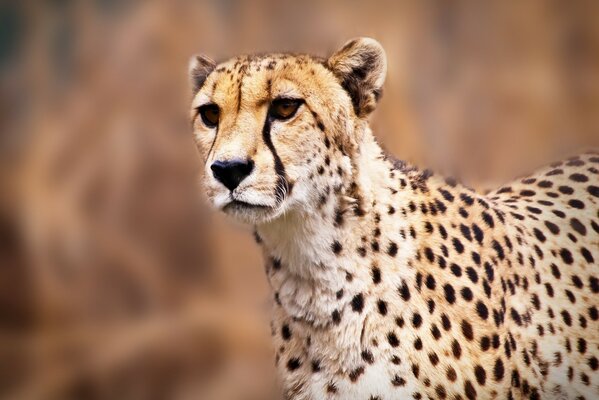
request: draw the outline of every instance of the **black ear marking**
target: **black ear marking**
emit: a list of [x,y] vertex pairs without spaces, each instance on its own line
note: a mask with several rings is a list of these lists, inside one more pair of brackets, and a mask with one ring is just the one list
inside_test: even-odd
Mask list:
[[337,77],[341,85],[350,95],[355,112],[358,117],[365,117],[374,110],[381,95],[386,72],[386,55],[381,45],[375,40],[368,38],[359,38],[350,41],[328,59],[326,64]]
[[194,55],[191,59],[189,63],[189,77],[192,88],[194,95],[202,87],[208,75],[213,71],[217,64],[210,58],[206,56],[200,55]]

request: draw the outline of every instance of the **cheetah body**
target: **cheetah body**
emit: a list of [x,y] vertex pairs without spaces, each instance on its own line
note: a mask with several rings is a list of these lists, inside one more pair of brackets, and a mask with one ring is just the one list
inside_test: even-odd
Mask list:
[[[387,156],[374,139],[366,119],[379,97],[384,73],[384,54],[375,41],[364,39],[352,41],[326,61],[300,56],[239,57],[218,68],[203,59],[193,65],[192,74],[200,86],[193,106],[211,99],[219,104],[222,118],[212,134],[195,119],[194,127],[208,167],[217,158],[241,152],[254,158],[258,171],[274,170],[267,184],[251,180],[227,194],[207,172],[207,195],[216,207],[255,226],[255,238],[264,250],[267,277],[273,290],[274,307],[271,327],[283,392],[288,399],[524,399],[599,399],[599,155],[590,153],[563,161],[484,196],[448,179],[409,167]],[[302,94],[304,101],[290,120],[270,119],[268,100],[278,92]],[[227,206],[237,198],[251,202],[274,197],[278,212]],[[275,188],[275,195],[250,192],[250,186]],[[226,120],[225,111],[234,109],[235,119]],[[235,144],[238,136],[250,137],[244,144]]]

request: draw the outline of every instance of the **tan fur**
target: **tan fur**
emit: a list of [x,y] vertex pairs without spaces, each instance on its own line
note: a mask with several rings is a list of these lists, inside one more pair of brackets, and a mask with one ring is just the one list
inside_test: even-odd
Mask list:
[[[191,70],[192,80],[199,89],[192,102],[195,135],[205,160],[205,187],[211,203],[236,219],[253,224],[266,258],[266,272],[275,297],[272,327],[277,362],[286,399],[524,399],[598,399],[599,308],[599,155],[589,154],[562,162],[486,196],[439,177],[408,167],[384,154],[372,135],[366,119],[380,95],[386,69],[385,54],[373,39],[356,39],[325,61],[305,55],[240,56],[215,67],[210,72]],[[215,160],[252,159],[255,169],[231,192],[216,180],[209,168]],[[271,101],[280,96],[298,98],[305,102],[289,121],[269,120]],[[221,116],[217,127],[209,130],[197,115],[197,107],[210,102],[219,106]],[[229,206],[234,199],[263,207]],[[277,171],[277,156],[285,171]]]

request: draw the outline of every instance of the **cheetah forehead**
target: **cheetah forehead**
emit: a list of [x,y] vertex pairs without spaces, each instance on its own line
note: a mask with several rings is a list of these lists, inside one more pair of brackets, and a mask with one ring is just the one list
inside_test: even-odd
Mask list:
[[[238,94],[234,91],[243,83],[245,97],[253,97],[257,100],[264,100],[272,95],[271,86],[274,81],[286,81],[291,82],[302,89],[317,93],[317,87],[321,85],[322,80],[330,80],[331,84],[336,79],[326,68],[326,64],[324,59],[306,54],[277,53],[240,55],[217,64],[207,77],[205,82],[199,89],[198,95],[205,97],[210,97],[218,94],[224,97],[234,97]],[[194,104],[199,102],[194,100]]]

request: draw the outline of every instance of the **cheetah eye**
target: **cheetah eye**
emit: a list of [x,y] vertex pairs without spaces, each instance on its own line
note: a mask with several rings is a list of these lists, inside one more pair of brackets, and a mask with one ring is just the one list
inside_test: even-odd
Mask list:
[[220,112],[219,107],[215,104],[206,104],[198,108],[198,113],[199,113],[204,124],[209,128],[213,128],[218,125]]
[[278,98],[272,101],[269,112],[271,115],[273,117],[280,120],[285,120],[290,118],[294,116],[300,106],[304,102],[302,99],[282,98]]

